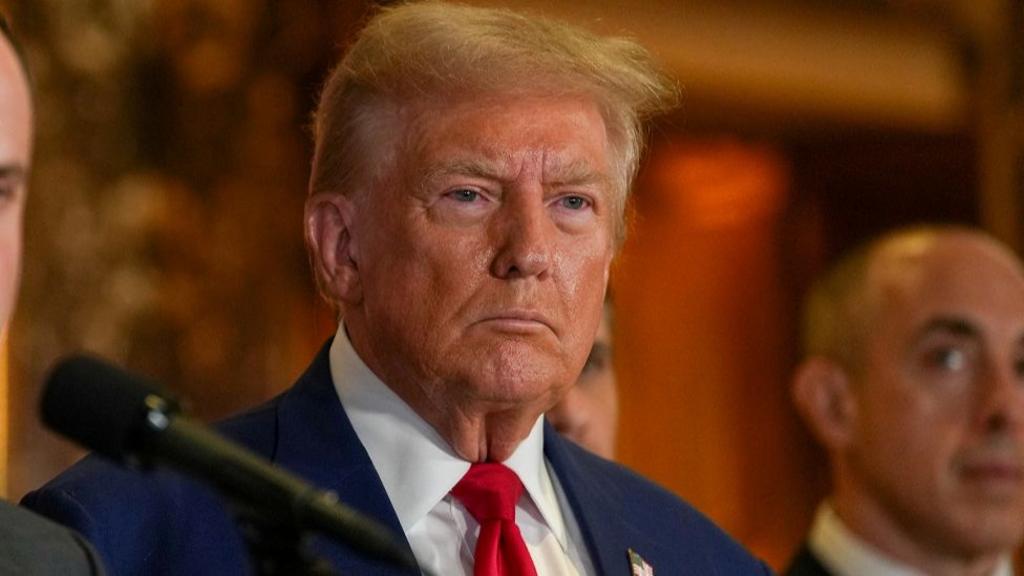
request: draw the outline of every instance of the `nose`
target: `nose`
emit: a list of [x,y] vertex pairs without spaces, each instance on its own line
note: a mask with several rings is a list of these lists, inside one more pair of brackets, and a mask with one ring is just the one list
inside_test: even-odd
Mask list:
[[1008,366],[999,366],[992,363],[985,373],[982,397],[980,403],[981,410],[980,414],[983,428],[990,432],[1002,432],[1011,431],[1024,432],[1024,381],[1018,373],[1011,361]]
[[553,236],[556,232],[553,223],[548,216],[540,194],[523,194],[511,199],[502,207],[497,226],[496,234],[499,247],[492,265],[492,272],[496,277],[504,279],[518,279],[534,277],[545,279],[549,273],[552,259]]

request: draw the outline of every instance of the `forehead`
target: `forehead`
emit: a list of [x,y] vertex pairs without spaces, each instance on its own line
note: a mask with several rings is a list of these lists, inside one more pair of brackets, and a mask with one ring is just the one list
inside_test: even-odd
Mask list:
[[514,178],[525,162],[541,166],[547,178],[568,179],[609,178],[609,146],[605,124],[596,104],[586,99],[575,97],[493,97],[440,103],[430,102],[410,109],[406,114],[407,122],[406,157],[422,170],[430,172],[493,172],[495,176]]
[[0,163],[7,165],[14,164],[27,164],[31,139],[31,106],[27,81],[24,72],[10,43],[5,39],[0,38]]
[[919,331],[941,318],[959,318],[986,337],[1019,340],[1024,333],[1024,275],[1014,257],[987,239],[964,234],[943,236],[918,246],[900,247],[881,257],[870,273],[876,282],[878,305],[874,325],[878,328],[890,327],[902,332]]

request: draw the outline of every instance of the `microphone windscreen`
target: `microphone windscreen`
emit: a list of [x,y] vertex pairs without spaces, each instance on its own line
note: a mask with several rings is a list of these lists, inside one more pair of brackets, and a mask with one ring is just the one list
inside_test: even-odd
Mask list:
[[87,356],[76,356],[61,360],[47,376],[41,400],[42,421],[53,430],[99,453],[117,460],[134,455],[146,435],[146,418],[152,403],[167,402],[165,394],[156,385],[95,358]]

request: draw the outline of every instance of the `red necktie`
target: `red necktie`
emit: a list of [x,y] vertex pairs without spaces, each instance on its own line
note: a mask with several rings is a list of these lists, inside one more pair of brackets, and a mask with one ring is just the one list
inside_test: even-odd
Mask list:
[[474,463],[467,473],[452,490],[453,494],[479,523],[481,528],[475,551],[474,576],[536,576],[536,570],[515,520],[515,506],[524,489],[522,483],[513,471],[499,463]]

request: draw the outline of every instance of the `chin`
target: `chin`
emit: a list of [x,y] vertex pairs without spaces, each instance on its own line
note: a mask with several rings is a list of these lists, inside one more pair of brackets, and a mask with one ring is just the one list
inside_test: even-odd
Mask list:
[[[449,366],[436,372],[450,375],[444,379],[459,387],[457,393],[472,400],[513,404],[547,401],[552,397],[553,391],[565,389],[575,378],[571,364],[564,353],[547,342],[539,342],[534,339],[503,338],[498,340],[490,339],[466,343],[461,347],[469,353],[447,354],[438,361]],[[453,360],[458,361],[457,365],[452,365]]]
[[486,370],[472,374],[462,381],[466,383],[465,390],[469,390],[476,399],[483,401],[511,404],[547,403],[554,390],[561,389],[564,378],[561,370],[554,370],[542,365],[525,365],[510,369]]
[[1017,548],[1024,539],[1024,517],[1016,514],[981,514],[959,527],[957,539],[961,548],[969,555],[978,556],[1007,553]]
[[503,376],[472,378],[464,389],[477,401],[502,404],[506,404],[510,406],[546,402],[554,386],[550,380],[544,379]]

